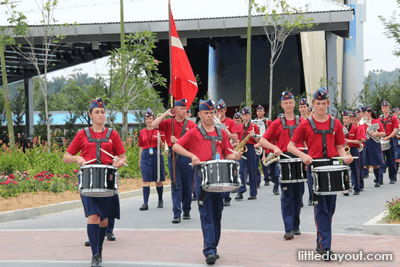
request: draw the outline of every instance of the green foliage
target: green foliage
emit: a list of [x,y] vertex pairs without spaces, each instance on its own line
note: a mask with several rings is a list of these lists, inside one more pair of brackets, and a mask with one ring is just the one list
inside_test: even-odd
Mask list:
[[387,222],[396,222],[400,221],[400,197],[395,197],[390,201],[386,201],[386,205],[385,205],[388,211],[388,214],[385,219],[386,219]]
[[[399,10],[394,10],[390,19],[388,19],[381,15],[379,17],[384,26],[385,30],[385,34],[388,38],[393,39],[394,39],[397,45],[397,46],[393,52],[394,55],[399,56],[400,56],[400,47],[399,49],[400,41],[400,25],[398,21],[399,16],[398,11]],[[398,6],[400,9],[400,0],[396,0]]]

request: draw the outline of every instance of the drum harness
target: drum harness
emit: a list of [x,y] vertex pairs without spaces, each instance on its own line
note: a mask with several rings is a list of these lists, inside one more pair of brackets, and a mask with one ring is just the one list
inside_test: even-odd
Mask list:
[[[383,121],[383,115],[384,114],[380,115],[380,120],[384,127],[385,132],[386,134],[386,127],[387,123],[390,123],[392,118],[392,114],[390,115],[389,116],[387,121]],[[393,138],[392,137],[390,141],[392,141]]]
[[99,139],[92,138],[92,135],[88,127],[85,127],[84,129],[89,142],[93,142],[96,143],[96,164],[101,164],[101,153],[100,149],[101,147],[101,143],[104,143],[109,141],[110,136],[112,132],[112,128],[108,128],[107,132],[104,139],[103,138]]
[[[212,155],[212,160],[214,160],[216,159],[215,154],[216,156],[216,150],[215,141],[219,141],[222,140],[222,133],[220,128],[219,127],[215,127],[217,132],[217,136],[209,136],[201,124],[198,126],[197,127],[203,136],[204,139],[207,140],[211,140],[212,148],[211,157]],[[203,203],[205,192],[202,186],[200,186],[199,203],[199,205],[203,205]]]
[[[281,119],[282,127],[284,130],[289,129],[289,135],[290,139],[292,138],[294,130],[298,128],[300,121],[299,117],[297,114],[295,117],[295,125],[289,126],[287,125],[286,120],[284,115],[281,115],[280,117]],[[283,186],[283,190],[287,190],[287,188],[286,184],[284,185]],[[291,154],[290,156],[292,156]]]
[[[331,117],[330,120],[330,129],[328,130],[317,130],[314,120],[313,121],[312,117],[309,117],[307,118],[315,134],[322,134],[322,138],[323,154],[323,159],[330,159],[327,155],[327,143],[326,134],[333,134],[335,123],[335,118]],[[313,199],[314,205],[317,205],[318,203],[318,199],[317,195],[313,192]]]

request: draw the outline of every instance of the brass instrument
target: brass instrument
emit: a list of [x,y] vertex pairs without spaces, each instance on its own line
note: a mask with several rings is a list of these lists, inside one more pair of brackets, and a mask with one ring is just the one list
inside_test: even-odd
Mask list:
[[344,151],[345,151],[347,155],[351,156],[351,154],[350,147],[346,145],[345,147],[344,145]]
[[344,135],[349,134],[349,132],[346,126],[345,127],[344,125],[343,130]]
[[263,165],[266,167],[279,160],[279,156],[278,158],[274,153],[269,153],[268,155],[263,162]]
[[247,148],[246,144],[249,139],[250,139],[251,135],[252,134],[248,134],[235,148],[234,150],[237,152],[241,152],[245,153],[247,152]]
[[[368,127],[366,131],[367,134],[370,135],[378,131],[379,128],[379,124],[375,124],[371,125],[371,124],[366,116],[364,116],[360,121],[360,125],[366,124]],[[375,142],[380,143],[380,137],[372,137],[371,135],[371,137]]]
[[363,151],[364,147],[363,143],[360,143],[359,146],[358,151],[361,152]]

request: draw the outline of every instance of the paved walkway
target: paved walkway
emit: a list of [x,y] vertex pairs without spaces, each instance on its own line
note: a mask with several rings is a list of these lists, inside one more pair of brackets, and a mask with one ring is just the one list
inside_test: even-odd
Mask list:
[[[247,194],[244,201],[232,201],[232,206],[224,208],[222,224],[223,230],[218,252],[222,256],[217,262],[217,266],[318,266],[320,261],[300,261],[301,254],[305,260],[306,253],[315,253],[315,227],[313,219],[313,208],[306,205],[301,211],[301,226],[302,234],[289,241],[283,240],[283,224],[280,212],[280,197],[272,194],[272,186],[262,186],[259,190],[257,200],[247,201]],[[121,220],[116,222],[115,234],[118,240],[114,242],[105,241],[103,266],[205,266],[199,216],[196,202],[192,202],[191,220],[183,221],[179,224],[172,224],[172,211],[170,193],[164,195],[164,209],[155,208],[157,200],[154,194],[150,196],[150,209],[146,211],[138,211],[143,199],[140,196],[121,200]],[[0,236],[3,246],[0,255],[0,266],[36,267],[43,266],[88,266],[91,255],[90,248],[82,246],[86,238],[86,221],[82,208],[29,219],[0,223]],[[346,266],[400,266],[400,236],[378,236],[362,235],[360,231],[363,223],[380,213],[384,208],[385,200],[399,195],[400,183],[389,185],[385,174],[385,185],[374,189],[372,176],[366,180],[366,189],[358,196],[338,196],[337,208],[333,220],[333,239],[332,250],[336,253],[367,254],[392,253],[393,261],[346,261]],[[304,203],[307,203],[308,191],[304,196]],[[339,261],[333,261],[329,264],[338,265]]]

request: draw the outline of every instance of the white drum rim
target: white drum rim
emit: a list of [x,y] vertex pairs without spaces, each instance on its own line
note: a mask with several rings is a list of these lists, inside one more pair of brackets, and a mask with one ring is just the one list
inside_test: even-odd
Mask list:
[[326,165],[324,166],[314,167],[312,171],[313,172],[326,172],[333,171],[331,172],[338,171],[349,170],[349,166],[343,165]]
[[341,191],[337,191],[323,192],[313,192],[317,195],[336,195],[340,193],[349,193],[350,190],[339,190]]
[[87,164],[89,165],[85,165],[80,167],[81,169],[92,168],[108,168],[117,170],[116,168],[111,165],[97,164]]
[[290,159],[280,159],[279,162],[282,163],[293,163],[302,162],[302,159],[300,158],[294,158]]
[[280,181],[282,184],[285,183],[298,183],[305,182],[308,180],[305,178],[303,179],[298,179],[288,180],[284,180],[280,179]]
[[205,161],[202,165],[210,164],[215,163],[237,163],[237,161],[233,160],[229,160],[224,159],[220,160],[213,160]]

